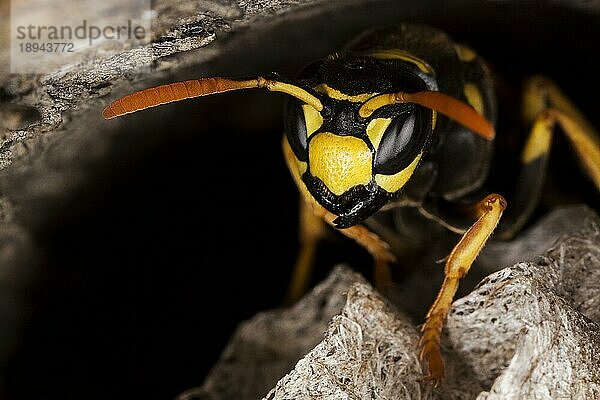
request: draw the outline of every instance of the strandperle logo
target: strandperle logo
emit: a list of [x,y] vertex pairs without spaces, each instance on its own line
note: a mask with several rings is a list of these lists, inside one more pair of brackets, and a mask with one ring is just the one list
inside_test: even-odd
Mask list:
[[150,19],[152,14],[149,0],[135,0],[131,1],[121,0],[107,2],[84,0],[14,0],[11,4],[11,42],[10,73],[47,73],[94,58],[99,53],[115,48],[120,49],[142,45],[150,42]]
[[17,32],[16,37],[19,41],[26,39],[40,41],[66,40],[71,41],[74,39],[87,39],[89,45],[93,45],[93,41],[101,39],[110,40],[116,39],[118,40],[125,39],[130,40],[134,39],[140,41],[146,38],[146,27],[139,25],[134,25],[130,19],[125,26],[106,26],[102,27],[90,24],[84,19],[81,24],[74,27],[66,25],[60,26],[35,25],[21,26],[16,27]]

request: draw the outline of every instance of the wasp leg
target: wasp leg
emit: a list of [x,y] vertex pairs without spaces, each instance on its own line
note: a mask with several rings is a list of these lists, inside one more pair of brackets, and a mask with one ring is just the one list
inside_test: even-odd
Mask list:
[[461,239],[451,252],[446,261],[443,282],[440,290],[426,317],[426,321],[421,329],[422,335],[419,345],[421,349],[420,357],[428,363],[429,374],[425,379],[433,382],[437,387],[444,375],[444,366],[440,350],[440,340],[442,327],[450,308],[460,280],[468,271],[497,225],[506,206],[506,202],[502,196],[497,194],[490,194],[476,205],[475,210],[478,215],[478,219],[464,234]]
[[592,180],[598,189],[600,189],[600,140],[597,133],[581,113],[553,82],[541,77],[534,77],[526,82],[523,94],[523,116],[526,122],[531,124],[531,129],[521,155],[522,168],[517,180],[517,186],[510,213],[506,216],[505,221],[500,228],[500,238],[509,239],[515,235],[530,218],[540,197],[548,164],[549,154],[556,125],[558,124],[572,145],[583,168]]
[[313,270],[315,255],[319,241],[325,235],[324,225],[322,219],[314,213],[309,205],[303,200],[301,200],[299,214],[299,235],[300,249],[297,257],[285,302],[287,304],[291,304],[298,300],[307,290]]
[[389,244],[382,239],[376,234],[363,225],[357,225],[352,227],[340,230],[341,233],[355,241],[369,252],[373,258],[374,262],[374,282],[376,287],[384,293],[391,287],[392,280],[390,264],[396,260],[395,256],[391,252]]
[[[337,230],[347,237],[355,241],[370,253],[374,261],[374,282],[376,287],[381,291],[385,293],[391,285],[392,280],[390,264],[396,261],[396,258],[391,251],[390,245],[378,235],[362,225],[356,225],[351,227]],[[314,202],[308,203],[312,208],[313,213],[333,227],[335,227],[334,220],[338,217]]]

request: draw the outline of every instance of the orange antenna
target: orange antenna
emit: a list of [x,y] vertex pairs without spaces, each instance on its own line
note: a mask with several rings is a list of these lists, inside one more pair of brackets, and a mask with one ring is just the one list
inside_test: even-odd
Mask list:
[[488,140],[492,140],[495,136],[495,131],[493,125],[473,108],[469,105],[459,100],[440,92],[434,91],[423,91],[414,93],[407,93],[403,92],[382,94],[371,98],[363,104],[359,110],[360,117],[368,117],[377,109],[387,105],[402,103],[414,103],[431,109],[450,118],[478,134]]
[[186,99],[226,92],[236,90],[255,88],[265,88],[271,91],[276,91],[288,94],[310,105],[319,111],[323,110],[323,105],[319,99],[305,90],[297,86],[275,80],[259,77],[255,79],[243,80],[234,80],[223,78],[202,78],[158,86],[133,93],[116,100],[104,109],[103,118],[109,119],[142,110],[148,108]]

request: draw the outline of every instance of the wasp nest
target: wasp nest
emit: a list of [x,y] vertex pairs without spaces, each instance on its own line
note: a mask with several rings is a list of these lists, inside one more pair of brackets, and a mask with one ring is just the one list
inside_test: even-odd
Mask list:
[[[600,397],[600,330],[597,323],[600,317],[600,218],[586,208],[575,207],[556,211],[512,244],[512,248],[530,248],[533,259],[500,270],[486,277],[471,293],[455,302],[447,322],[443,338],[447,377],[437,390],[421,380],[423,373],[418,357],[418,327],[402,310],[402,304],[392,306],[361,277],[344,267],[335,268],[331,276],[291,309],[265,312],[240,325],[220,359],[201,387],[183,393],[178,399],[254,399],[262,396],[269,400],[294,398],[349,399],[464,399],[546,399],[567,398],[588,399]],[[563,237],[542,255],[535,255],[535,250],[552,239],[546,232],[556,232],[555,225],[570,221],[566,230],[576,231]],[[506,248],[505,244],[492,245],[490,252],[497,246]]]

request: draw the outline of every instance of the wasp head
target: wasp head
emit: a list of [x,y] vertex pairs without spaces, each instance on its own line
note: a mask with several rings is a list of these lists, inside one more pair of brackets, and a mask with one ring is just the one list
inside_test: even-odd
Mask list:
[[366,117],[362,115],[361,110],[369,100],[381,94],[402,91],[414,92],[431,88],[431,81],[427,81],[405,62],[362,55],[336,55],[307,67],[298,78],[302,85],[319,97],[324,109],[320,111],[293,98],[289,99],[285,107],[285,130],[287,141],[296,160],[292,164],[309,193],[327,210],[338,216],[334,222],[338,228],[347,228],[360,222],[377,211],[400,191],[411,176],[428,146],[433,126],[433,110],[411,103],[391,104],[379,108]]

